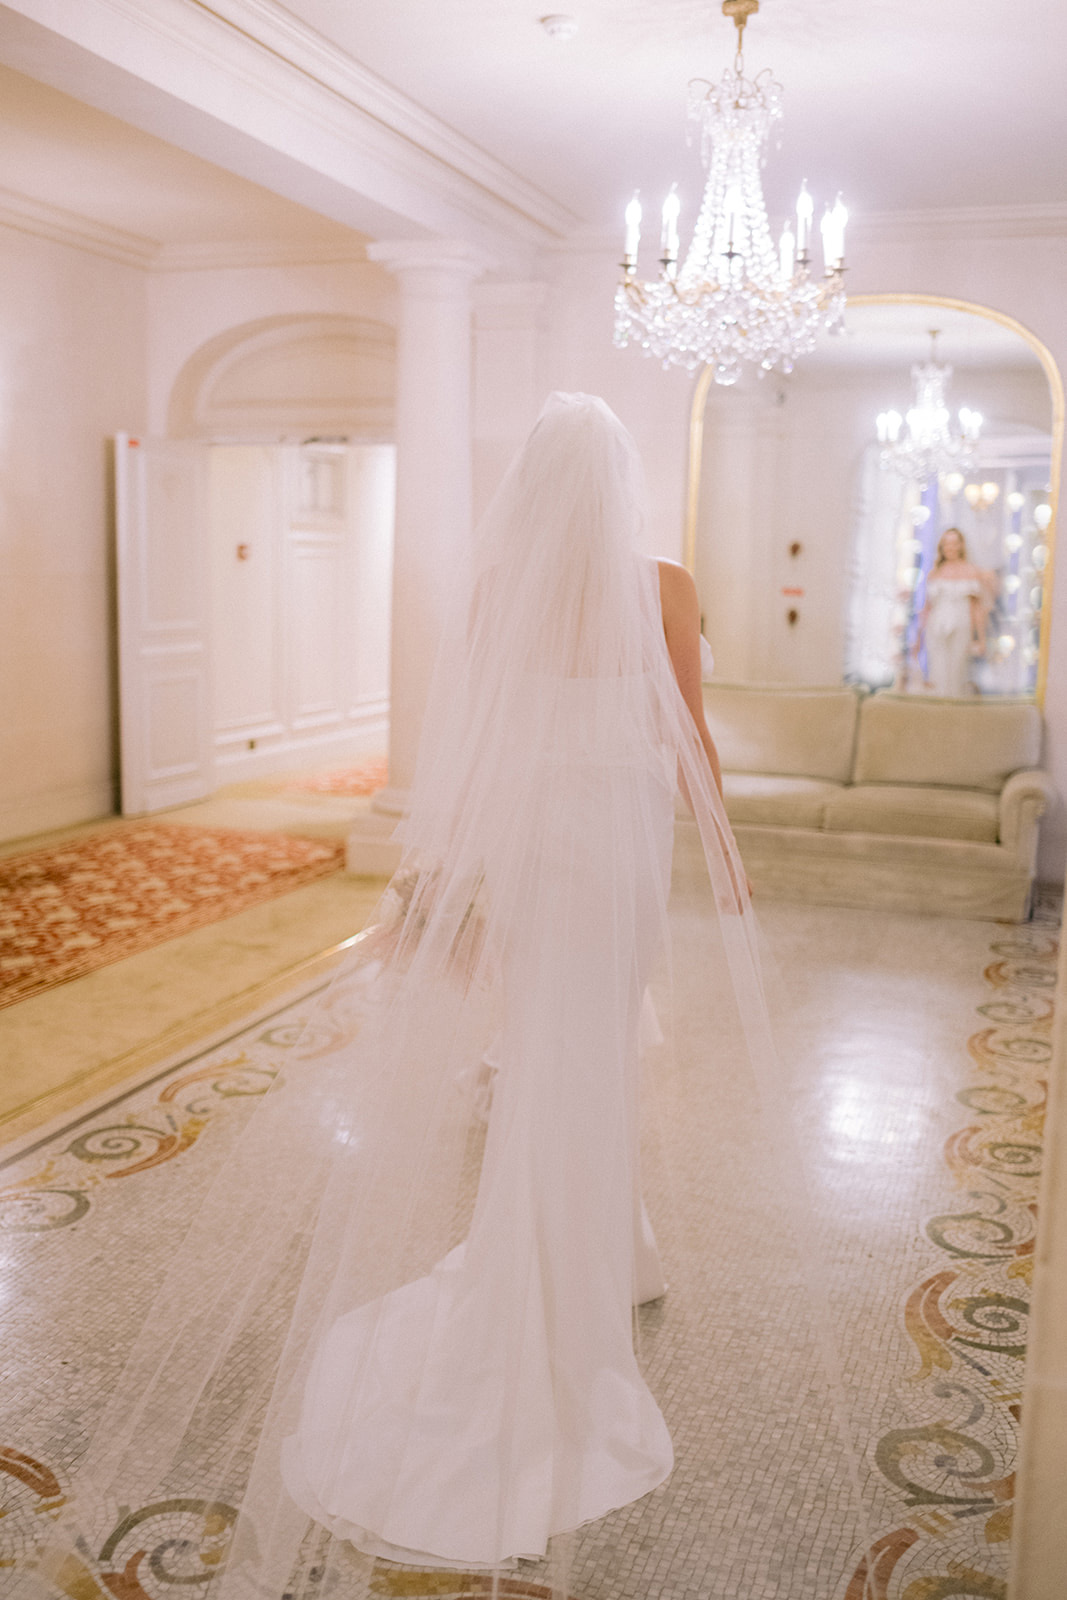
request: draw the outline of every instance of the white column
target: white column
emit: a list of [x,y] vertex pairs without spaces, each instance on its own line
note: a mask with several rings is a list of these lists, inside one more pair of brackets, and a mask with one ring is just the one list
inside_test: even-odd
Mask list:
[[412,777],[429,683],[439,642],[444,608],[457,566],[466,559],[471,529],[471,284],[492,263],[461,241],[437,240],[382,241],[368,246],[368,255],[395,275],[400,285],[396,408],[397,486],[393,579],[390,704],[389,785],[374,797],[371,814],[348,836],[348,871],[363,873],[392,871],[400,852],[388,841],[397,817],[403,812]]
[[474,291],[473,336],[473,388],[472,409],[474,525],[496,490],[505,471],[534,424],[545,397],[545,385],[541,374],[542,320],[549,285],[540,281],[509,281],[477,285]]

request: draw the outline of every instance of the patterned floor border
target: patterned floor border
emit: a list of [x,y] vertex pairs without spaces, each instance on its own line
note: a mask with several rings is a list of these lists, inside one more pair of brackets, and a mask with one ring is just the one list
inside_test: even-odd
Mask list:
[[1041,921],[998,931],[984,975],[992,996],[977,1007],[984,1025],[966,1042],[974,1077],[955,1097],[973,1116],[945,1141],[944,1158],[954,1191],[943,1209],[925,1219],[921,1229],[936,1253],[903,1304],[903,1332],[915,1351],[915,1368],[899,1397],[902,1424],[880,1435],[869,1452],[872,1469],[900,1496],[901,1522],[878,1537],[844,1589],[843,1600],[1007,1600],[1007,1572],[1027,1325],[1058,951],[1056,907],[1049,904]]

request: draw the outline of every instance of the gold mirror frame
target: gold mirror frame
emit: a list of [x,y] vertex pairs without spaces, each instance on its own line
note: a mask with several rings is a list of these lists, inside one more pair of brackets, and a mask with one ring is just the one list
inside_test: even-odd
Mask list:
[[[1052,406],[1050,489],[1049,501],[1053,512],[1045,538],[1049,553],[1045,579],[1046,599],[1042,607],[1038,664],[1034,694],[1037,705],[1043,708],[1047,678],[1052,595],[1065,410],[1064,382],[1057,364],[1048,348],[1021,322],[990,307],[951,297],[914,293],[875,293],[850,295],[848,306],[899,304],[939,306],[980,315],[1020,335],[1037,355],[1049,384]],[[697,380],[690,411],[687,491],[683,562],[695,577],[696,539],[705,410],[714,368],[706,366]]]

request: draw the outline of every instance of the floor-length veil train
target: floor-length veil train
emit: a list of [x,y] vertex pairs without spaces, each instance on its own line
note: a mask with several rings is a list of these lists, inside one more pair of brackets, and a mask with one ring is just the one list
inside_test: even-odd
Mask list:
[[[488,1570],[544,1554],[550,1539],[652,1490],[671,1471],[671,1440],[633,1352],[631,1303],[662,1288],[638,1188],[638,1047],[645,983],[665,940],[674,797],[679,778],[697,819],[739,1015],[758,1071],[767,1072],[771,1050],[743,869],[665,647],[655,564],[641,554],[639,465],[630,436],[599,399],[553,394],[480,525],[437,667],[404,837],[404,856],[372,927],[318,1009],[298,1063],[237,1129],[87,1450],[45,1571],[115,1520],[115,1508],[163,1501],[201,1508],[201,1537],[219,1567],[209,1597],[363,1593],[374,1557]],[[232,1531],[225,1561],[215,1548],[221,1526]]]

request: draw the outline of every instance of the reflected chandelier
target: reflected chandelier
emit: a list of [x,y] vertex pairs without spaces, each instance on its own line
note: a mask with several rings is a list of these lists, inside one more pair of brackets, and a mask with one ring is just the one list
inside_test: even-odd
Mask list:
[[[946,385],[952,374],[953,367],[936,362],[936,343],[940,330],[930,329],[931,350],[928,362],[913,365],[911,372],[916,400],[903,418],[896,410],[884,411],[877,416],[877,436],[881,445],[880,464],[886,470],[893,469],[906,479],[923,483],[969,461],[974,454],[983,419],[980,413],[967,407],[959,408],[957,428],[952,426],[945,395]],[[902,436],[904,422],[908,432]]]
[[767,68],[750,80],[744,76],[742,46],[745,23],[758,9],[759,0],[723,0],[723,12],[738,27],[735,63],[716,85],[699,79],[690,82],[688,108],[690,135],[699,128],[706,178],[704,195],[687,255],[679,267],[678,188],[673,187],[663,206],[659,279],[645,282],[636,277],[641,211],[637,192],[627,207],[623,279],[616,291],[614,343],[620,347],[636,340],[647,354],[691,370],[710,363],[717,384],[735,384],[747,359],[762,369],[791,371],[795,357],[811,350],[821,329],[839,326],[844,307],[844,232],[848,214],[840,198],[824,212],[821,227],[825,274],[812,277],[810,251],[814,203],[804,183],[796,207],[796,227],[786,223],[777,246],[772,242],[760,177],[769,134],[782,115],[782,89]]

